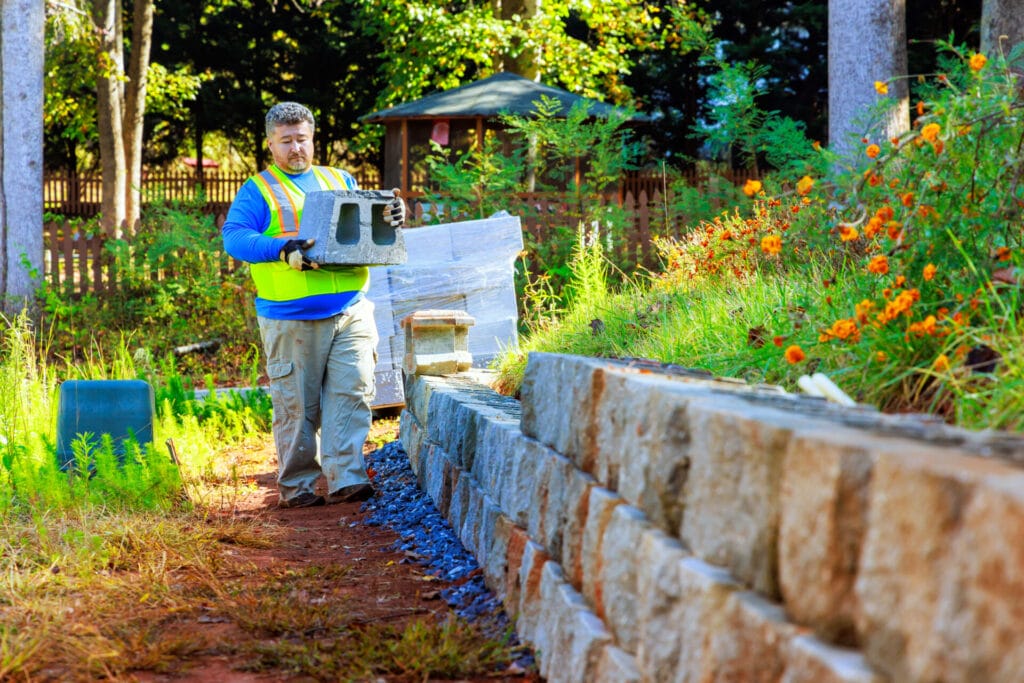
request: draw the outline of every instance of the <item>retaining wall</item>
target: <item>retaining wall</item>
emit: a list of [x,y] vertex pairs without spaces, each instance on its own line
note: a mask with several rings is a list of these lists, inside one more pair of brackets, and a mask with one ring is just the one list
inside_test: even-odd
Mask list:
[[408,377],[400,437],[420,482],[478,559],[488,583],[515,617],[518,635],[536,649],[542,675],[550,681],[761,681],[833,683],[956,681],[1024,682],[1024,446],[1010,435],[968,433],[914,417],[894,417],[686,372],[666,375],[644,365],[534,352],[527,366],[520,402],[492,392],[487,372]]

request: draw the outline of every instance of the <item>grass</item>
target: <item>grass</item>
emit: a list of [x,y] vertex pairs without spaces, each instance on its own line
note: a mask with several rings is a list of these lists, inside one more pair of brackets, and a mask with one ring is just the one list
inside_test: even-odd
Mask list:
[[[361,610],[338,588],[350,569],[342,564],[256,571],[245,555],[249,549],[272,549],[282,543],[285,530],[260,517],[242,518],[231,513],[254,485],[246,483],[268,463],[258,456],[269,440],[269,399],[221,393],[203,405],[196,404],[172,370],[163,375],[123,344],[106,358],[97,351],[84,366],[54,367],[41,363],[35,335],[25,317],[0,326],[0,389],[7,398],[0,406],[0,558],[0,679],[121,680],[140,670],[175,674],[185,671],[196,658],[213,655],[245,656],[255,669],[282,676],[300,673],[323,680],[356,680],[367,672],[398,673],[424,680],[429,675],[482,676],[510,658],[509,648],[462,623],[414,622],[403,628],[360,623]],[[177,448],[180,469],[163,448],[139,449],[119,467],[110,449],[99,448],[81,455],[95,460],[94,476],[70,476],[57,468],[54,446],[56,399],[60,378],[129,378],[144,375],[154,384],[159,407],[154,432],[157,445],[171,439]],[[196,621],[232,624],[234,637],[196,631]],[[379,447],[394,430],[393,418],[375,432]],[[296,600],[301,595],[318,595],[316,600]]]

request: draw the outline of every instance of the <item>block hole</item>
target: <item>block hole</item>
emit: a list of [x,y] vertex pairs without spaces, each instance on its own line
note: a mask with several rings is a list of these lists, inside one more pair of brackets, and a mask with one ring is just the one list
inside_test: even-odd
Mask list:
[[353,245],[358,244],[360,237],[360,212],[358,203],[341,203],[339,209],[337,224],[336,239],[337,243],[345,245]]
[[376,203],[371,205],[371,237],[374,243],[378,245],[390,245],[396,243],[396,228],[392,226],[385,220],[383,215],[386,204],[380,204]]

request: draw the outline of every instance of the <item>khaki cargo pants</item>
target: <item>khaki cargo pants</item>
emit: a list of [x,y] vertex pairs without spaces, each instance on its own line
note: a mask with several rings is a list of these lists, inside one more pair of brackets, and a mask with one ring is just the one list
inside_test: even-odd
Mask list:
[[373,316],[374,305],[364,297],[342,314],[322,320],[276,320],[259,317],[259,324],[265,352],[274,412],[273,431],[279,464],[278,486],[281,499],[287,501],[302,493],[312,492],[319,475],[324,473],[329,494],[350,485],[368,482],[362,450],[372,422],[371,406],[375,391],[374,374],[378,336]]

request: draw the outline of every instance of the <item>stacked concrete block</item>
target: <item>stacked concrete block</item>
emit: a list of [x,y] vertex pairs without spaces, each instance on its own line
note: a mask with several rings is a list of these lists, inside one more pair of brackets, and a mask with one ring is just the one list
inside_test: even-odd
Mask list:
[[378,316],[377,325],[379,337],[377,375],[378,397],[375,406],[403,404],[404,390],[400,378],[406,343],[402,320],[419,311],[436,310],[463,311],[475,321],[468,331],[468,350],[476,367],[485,367],[504,348],[514,348],[518,340],[518,316],[514,285],[514,263],[523,246],[520,218],[505,215],[486,219],[408,229],[401,232],[407,259],[403,264],[371,268],[369,298],[379,304],[386,301],[390,317]]
[[485,578],[514,616],[520,637],[537,649],[542,672],[553,680],[674,682],[691,680],[850,683],[949,681],[1019,681],[1024,670],[1024,518],[1024,442],[1003,435],[989,441],[910,419],[700,376],[658,376],[605,360],[531,353],[519,405],[488,393],[486,372],[447,378],[417,377],[410,381],[401,437],[414,445],[409,457],[483,566]]

